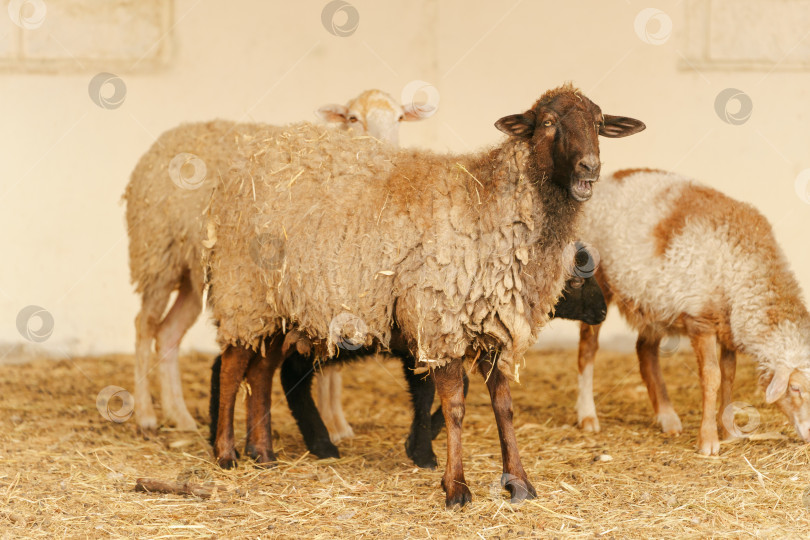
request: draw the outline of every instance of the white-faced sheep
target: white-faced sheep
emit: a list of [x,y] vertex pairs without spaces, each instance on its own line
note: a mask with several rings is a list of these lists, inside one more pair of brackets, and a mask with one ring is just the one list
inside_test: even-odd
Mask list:
[[[202,241],[205,237],[203,216],[215,185],[233,164],[231,152],[240,138],[251,138],[247,125],[224,121],[182,125],[163,134],[140,160],[133,172],[125,193],[131,278],[141,299],[141,309],[136,319],[135,409],[137,423],[143,429],[153,429],[158,425],[150,394],[148,375],[153,340],[160,366],[161,400],[165,416],[180,429],[193,430],[196,425],[184,402],[178,363],[178,351],[181,339],[197,318],[202,308],[203,270],[201,263]],[[376,90],[368,90],[344,106],[328,105],[317,111],[321,118],[361,133],[367,130],[384,140],[397,143],[399,121],[416,120],[429,116],[430,112],[409,106],[404,108],[386,93]],[[168,313],[164,314],[173,290],[178,292],[177,297]],[[335,416],[347,427],[340,408]]]
[[[735,350],[750,354],[758,364],[768,403],[777,402],[804,441],[810,441],[810,316],[801,299],[801,290],[774,238],[769,222],[754,208],[689,179],[668,172],[636,169],[620,171],[606,178],[584,213],[581,235],[598,250],[601,260],[596,274],[608,302],[613,299],[629,324],[639,332],[637,350],[641,369],[657,418],[665,432],[680,433],[682,425],[668,398],[659,366],[658,349],[663,336],[688,335],[697,356],[703,392],[703,414],[698,440],[700,454],[718,454],[719,446],[716,417],[716,396],[721,389],[721,418],[732,400],[731,392],[735,369]],[[580,389],[577,407],[580,426],[587,430],[599,431],[592,391],[593,361],[598,345],[599,326],[582,325],[579,355]],[[725,435],[734,435],[734,428],[723,421]],[[723,351],[718,361],[716,346],[718,341]]]
[[[236,459],[233,437],[233,408],[239,383],[258,363],[272,375],[286,332],[292,327],[312,340],[318,350],[333,356],[344,335],[343,323],[365,335],[364,345],[376,342],[387,348],[395,324],[415,358],[431,368],[448,429],[448,459],[443,481],[447,505],[464,504],[472,498],[462,473],[461,424],[464,412],[462,385],[463,359],[475,362],[486,377],[501,439],[504,472],[514,480],[507,486],[515,500],[535,495],[519,459],[513,426],[508,379],[517,378],[517,360],[534,341],[562,291],[567,274],[563,251],[574,238],[576,219],[599,174],[598,134],[617,138],[640,131],[645,125],[634,119],[604,115],[596,105],[569,85],[545,93],[528,112],[503,118],[495,125],[511,136],[497,148],[470,155],[438,155],[423,151],[392,151],[373,140],[338,134],[313,125],[268,126],[237,148],[246,164],[223,179],[212,198],[208,241],[212,313],[218,324],[218,338],[223,348],[219,413],[215,454],[221,466],[232,466]],[[266,459],[273,459],[268,418],[250,426],[249,443]]]

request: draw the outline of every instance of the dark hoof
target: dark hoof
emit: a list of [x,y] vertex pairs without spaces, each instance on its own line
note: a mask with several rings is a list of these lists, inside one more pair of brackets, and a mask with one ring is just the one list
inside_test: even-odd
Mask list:
[[226,469],[233,469],[237,467],[237,462],[235,454],[232,454],[228,456],[217,457],[217,463],[221,468]]
[[438,465],[436,455],[432,453],[430,455],[420,456],[410,456],[415,465],[420,468],[434,470],[436,469]]
[[271,469],[276,467],[277,465],[275,458],[275,456],[269,456],[271,457],[266,457],[255,459],[254,467],[260,469]]
[[276,458],[274,454],[271,450],[263,450],[247,445],[246,444],[245,455],[255,461],[255,466],[261,468],[268,468],[276,466]]
[[522,479],[507,473],[502,474],[501,482],[502,486],[506,488],[510,495],[510,501],[513,505],[529,499],[535,499],[537,495],[535,489],[529,481],[524,478]]
[[472,495],[466,484],[455,482],[452,485],[452,489],[448,489],[443,478],[442,485],[446,493],[446,508],[452,508],[456,506],[461,507],[472,501]]
[[312,445],[309,451],[319,459],[336,458],[341,458],[337,447],[332,442],[327,440]]
[[437,468],[437,459],[431,447],[426,448],[413,448],[415,446],[411,437],[409,437],[405,444],[406,455],[412,460],[417,467],[427,469],[433,469]]

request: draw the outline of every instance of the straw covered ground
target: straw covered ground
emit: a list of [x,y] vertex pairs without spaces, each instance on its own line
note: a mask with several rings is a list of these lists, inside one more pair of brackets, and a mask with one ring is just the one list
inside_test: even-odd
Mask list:
[[[531,352],[521,373],[522,385],[513,385],[516,423],[523,461],[539,498],[512,507],[498,484],[501,463],[495,426],[484,385],[478,376],[472,378],[464,432],[465,474],[475,500],[464,510],[446,511],[440,485],[446,441],[444,433],[434,442],[441,469],[433,471],[416,469],[405,456],[403,445],[409,423],[410,406],[398,361],[376,358],[344,369],[344,404],[358,437],[340,444],[343,459],[319,461],[307,454],[276,379],[272,415],[279,467],[260,471],[243,460],[235,471],[223,471],[214,466],[204,430],[189,434],[164,429],[148,439],[138,433],[133,420],[114,424],[97,412],[96,395],[109,384],[132,388],[133,358],[128,356],[48,360],[0,368],[0,537],[281,537],[324,538],[365,536],[455,538],[571,537],[575,538],[726,537],[808,537],[810,529],[810,447],[802,445],[779,412],[763,403],[750,360],[741,358],[735,397],[752,405],[753,438],[722,445],[720,458],[700,458],[694,451],[699,415],[699,386],[693,355],[681,352],[664,359],[664,369],[675,406],[684,421],[685,434],[667,440],[652,423],[649,403],[633,355],[601,352],[597,360],[596,392],[603,432],[585,435],[574,426],[576,375],[574,351]],[[191,354],[181,359],[186,398],[199,423],[206,422],[210,357]],[[216,486],[210,498],[134,491],[138,477]],[[237,437],[244,437],[243,409],[239,409]]]

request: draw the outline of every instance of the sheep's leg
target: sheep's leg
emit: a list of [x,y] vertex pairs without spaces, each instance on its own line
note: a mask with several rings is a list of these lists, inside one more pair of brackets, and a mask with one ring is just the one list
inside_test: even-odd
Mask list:
[[135,355],[135,379],[134,383],[135,401],[135,415],[138,426],[144,430],[153,430],[157,428],[157,420],[149,389],[149,377],[150,361],[152,354],[152,343],[162,315],[165,309],[173,288],[165,282],[146,288],[143,292],[141,302],[141,309],[135,320],[136,332]]
[[178,359],[180,342],[182,338],[198,317],[201,311],[201,297],[198,290],[193,287],[188,274],[182,279],[175,302],[159,326],[156,337],[156,350],[160,368],[161,390],[161,401],[164,413],[168,420],[174,423],[178,429],[191,431],[196,429],[196,423],[187,408],[183,398],[182,386]]
[[211,447],[214,448],[216,439],[216,430],[218,421],[219,405],[220,398],[219,391],[222,356],[218,354],[213,363],[211,369],[211,374],[209,400],[209,417],[210,421],[209,430],[209,436],[208,440]]
[[333,374],[334,365],[321,365],[316,371],[315,376],[316,384],[317,407],[321,418],[330,436],[330,441],[335,442],[332,438],[334,434],[338,432],[334,412],[332,408],[332,386],[331,382]]
[[331,374],[329,378],[331,406],[336,429],[336,432],[330,432],[330,437],[333,443],[337,443],[342,440],[354,437],[354,432],[344,416],[341,397],[343,384],[342,383],[342,375],[340,366],[336,365],[326,367],[330,368]]
[[660,336],[650,336],[640,333],[636,343],[636,347],[641,375],[644,381],[656,415],[656,419],[665,434],[672,435],[679,435],[682,431],[682,424],[670,401],[661,370],[659,356]]
[[720,389],[721,397],[721,404],[718,413],[722,427],[723,439],[731,439],[739,436],[741,434],[733,432],[734,426],[727,426],[723,418],[724,413],[733,400],[733,387],[736,371],[736,352],[721,345],[720,367],[721,379],[721,385]]
[[289,357],[285,359],[281,366],[281,380],[290,410],[304,439],[307,449],[313,454],[320,458],[339,457],[339,452],[337,448],[331,441],[326,427],[312,398],[311,385],[315,368],[310,358],[302,355],[297,352],[291,352]]
[[702,418],[698,440],[698,452],[704,455],[718,455],[720,447],[716,420],[717,406],[717,396],[720,385],[721,374],[716,349],[716,337],[714,332],[708,332],[696,327],[695,323],[687,322],[687,329],[692,345],[697,357],[703,394],[703,405]]
[[578,384],[579,388],[576,406],[579,427],[585,431],[600,432],[600,427],[596,413],[593,392],[593,382],[594,360],[599,344],[598,340],[601,325],[589,325],[581,322],[580,331],[580,339],[578,353]]
[[489,392],[499,434],[502,455],[503,469],[501,484],[510,492],[512,504],[527,499],[532,499],[536,497],[536,490],[529,481],[522,464],[519,454],[513,423],[513,412],[511,395],[508,380],[489,360],[482,360],[478,362],[479,370],[485,379]]
[[[431,416],[431,433],[432,439],[435,439],[439,434],[444,426],[444,416],[440,405],[435,412]],[[469,379],[465,370],[463,374],[463,390],[465,399],[468,393]]]
[[235,467],[237,458],[234,441],[234,428],[233,424],[235,403],[238,390],[249,364],[255,353],[247,348],[234,346],[228,346],[222,355],[220,378],[220,393],[217,432],[214,448],[215,457],[219,466],[226,469]]
[[406,454],[418,467],[432,469],[437,468],[437,459],[432,447],[432,425],[431,408],[434,400],[435,386],[432,378],[426,373],[418,374],[414,373],[416,360],[414,356],[409,353],[402,356],[404,374],[409,387],[413,408],[413,419],[409,435],[405,443]]
[[472,495],[464,479],[462,456],[462,423],[465,412],[462,377],[463,369],[462,359],[455,359],[443,366],[432,371],[436,389],[442,405],[447,431],[447,460],[445,472],[442,481],[442,486],[446,494],[446,506],[451,507],[455,505],[463,506],[472,500]]
[[250,389],[250,393],[247,400],[247,437],[245,453],[256,461],[257,465],[267,465],[273,463],[276,459],[273,450],[271,428],[271,398],[272,382],[275,371],[282,358],[280,349],[281,339],[268,340],[265,355],[257,354],[248,365],[246,377]]

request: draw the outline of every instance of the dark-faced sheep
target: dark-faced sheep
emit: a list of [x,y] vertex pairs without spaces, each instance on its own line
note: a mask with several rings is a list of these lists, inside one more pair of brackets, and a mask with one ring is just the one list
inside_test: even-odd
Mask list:
[[[697,357],[703,392],[703,413],[698,440],[699,453],[716,455],[720,448],[716,416],[732,415],[730,421],[722,422],[725,436],[736,435],[733,424],[732,389],[736,363],[735,351],[746,352],[758,363],[767,403],[777,402],[804,441],[810,441],[810,316],[801,298],[801,290],[775,240],[769,222],[750,205],[732,199],[715,190],[675,174],[649,170],[625,170],[607,177],[584,213],[581,235],[598,250],[601,260],[596,276],[609,303],[612,298],[629,324],[638,331],[637,349],[641,371],[659,423],[666,433],[679,433],[683,427],[669,400],[661,373],[658,351],[663,336],[688,335]],[[580,426],[587,430],[599,431],[592,391],[593,361],[598,345],[599,326],[582,325],[579,356],[580,390],[577,407]],[[715,411],[718,391],[721,399],[720,412]],[[718,342],[722,348],[719,359],[716,350]]]
[[[209,123],[182,125],[163,134],[138,162],[125,192],[131,278],[141,299],[141,308],[136,320],[135,414],[138,425],[145,430],[157,428],[157,419],[150,396],[148,375],[153,340],[160,368],[161,402],[165,416],[181,430],[193,430],[196,426],[183,400],[178,360],[179,343],[201,312],[204,275],[201,262],[202,242],[205,237],[204,215],[213,190],[220,178],[234,165],[232,151],[240,138],[251,138],[250,125],[217,120]],[[399,122],[421,119],[430,115],[412,106],[402,107],[389,95],[378,90],[368,90],[345,105],[326,105],[316,112],[324,120],[361,133],[368,132],[384,141],[397,144]],[[339,408],[333,415],[339,424],[333,430],[350,430]],[[170,310],[164,316],[172,291],[177,291],[177,296]],[[338,373],[333,382],[324,384],[325,389],[340,384]]]
[[[245,165],[227,175],[214,192],[210,209],[207,263],[210,269],[211,305],[223,351],[215,457],[222,466],[234,465],[233,406],[241,378],[257,363],[271,374],[281,357],[277,354],[290,327],[311,339],[318,352],[333,356],[344,337],[343,324],[350,321],[353,331],[362,328],[362,346],[377,342],[387,348],[395,323],[417,361],[431,369],[448,428],[448,459],[443,481],[447,505],[464,504],[472,498],[463,476],[460,426],[465,411],[462,387],[463,360],[474,363],[487,380],[501,440],[504,472],[516,480],[507,486],[515,500],[535,495],[517,454],[508,381],[518,376],[516,361],[535,340],[562,291],[566,277],[565,248],[574,239],[576,219],[599,174],[598,134],[617,138],[641,131],[644,124],[634,119],[604,115],[596,105],[569,85],[545,93],[528,112],[504,117],[495,125],[510,136],[502,145],[477,154],[444,156],[422,151],[393,151],[375,142],[305,124],[261,129],[251,140],[242,140],[237,151]],[[273,458],[268,417],[250,429],[260,455]]]

